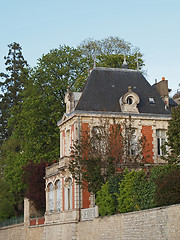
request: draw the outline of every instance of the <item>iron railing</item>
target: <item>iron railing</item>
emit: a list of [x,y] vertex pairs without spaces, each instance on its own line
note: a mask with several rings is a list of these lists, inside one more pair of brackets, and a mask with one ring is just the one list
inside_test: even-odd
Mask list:
[[13,218],[1,221],[0,222],[0,228],[7,226],[13,225],[16,224],[23,223],[24,221],[24,216],[20,216],[20,217]]

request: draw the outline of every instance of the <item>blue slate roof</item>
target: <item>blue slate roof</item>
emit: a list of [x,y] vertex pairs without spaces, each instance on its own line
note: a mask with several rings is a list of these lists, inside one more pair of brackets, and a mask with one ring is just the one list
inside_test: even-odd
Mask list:
[[[132,91],[136,93],[139,96],[140,100],[139,104],[137,105],[139,113],[160,114],[170,114],[170,110],[166,109],[165,104],[159,95],[156,91],[148,82],[145,78],[139,71],[135,70],[128,69],[106,68],[94,68],[89,76],[89,77],[83,90],[82,95],[75,109],[76,110],[86,111],[105,112],[121,112],[119,100],[122,96],[128,92],[128,86],[132,86]],[[149,98],[154,98],[154,103],[150,103]]]

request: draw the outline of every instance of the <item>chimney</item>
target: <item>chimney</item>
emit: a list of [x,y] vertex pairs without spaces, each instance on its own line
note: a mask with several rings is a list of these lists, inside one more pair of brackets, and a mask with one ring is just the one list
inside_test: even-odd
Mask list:
[[168,80],[165,79],[165,77],[162,77],[162,80],[160,82],[156,83],[155,88],[156,86],[156,91],[158,92],[162,99],[165,103],[168,108],[169,106],[169,93],[168,84]]

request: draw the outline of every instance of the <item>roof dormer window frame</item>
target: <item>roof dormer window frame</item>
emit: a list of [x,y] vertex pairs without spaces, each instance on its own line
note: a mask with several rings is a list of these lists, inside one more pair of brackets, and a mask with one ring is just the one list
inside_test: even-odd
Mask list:
[[128,92],[120,98],[119,102],[121,110],[124,113],[139,113],[139,111],[137,107],[138,103],[139,105],[140,100],[138,95],[134,92],[132,90],[131,86],[128,87]]

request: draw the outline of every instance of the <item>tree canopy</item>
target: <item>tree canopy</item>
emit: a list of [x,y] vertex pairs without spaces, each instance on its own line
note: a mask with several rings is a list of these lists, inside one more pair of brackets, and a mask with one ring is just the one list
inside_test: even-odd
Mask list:
[[167,134],[167,141],[165,145],[163,147],[165,154],[162,158],[170,163],[175,163],[175,164],[180,162],[180,105],[179,105],[176,107],[172,108],[172,118],[169,122],[169,124]]
[[8,45],[9,49],[8,55],[4,57],[5,61],[6,69],[6,73],[0,73],[1,81],[0,80],[0,85],[2,93],[0,96],[0,110],[1,108],[0,117],[0,131],[1,135],[0,140],[0,145],[2,145],[3,141],[7,139],[11,134],[13,130],[13,128],[8,128],[8,120],[11,116],[10,109],[18,104],[21,100],[20,92],[24,89],[23,88],[28,76],[28,65],[22,54],[22,48],[18,43],[14,42],[14,43]]
[[144,65],[144,61],[142,59],[142,53],[141,53],[139,48],[135,47],[130,43],[125,41],[125,40],[118,37],[114,37],[110,36],[110,37],[99,40],[87,39],[80,43],[78,47],[81,51],[83,55],[84,56],[88,58],[91,64],[93,64],[93,63],[98,67],[104,67],[121,68],[124,60],[124,56],[126,56],[126,58],[129,68],[133,69],[137,69],[137,66],[141,71]]

